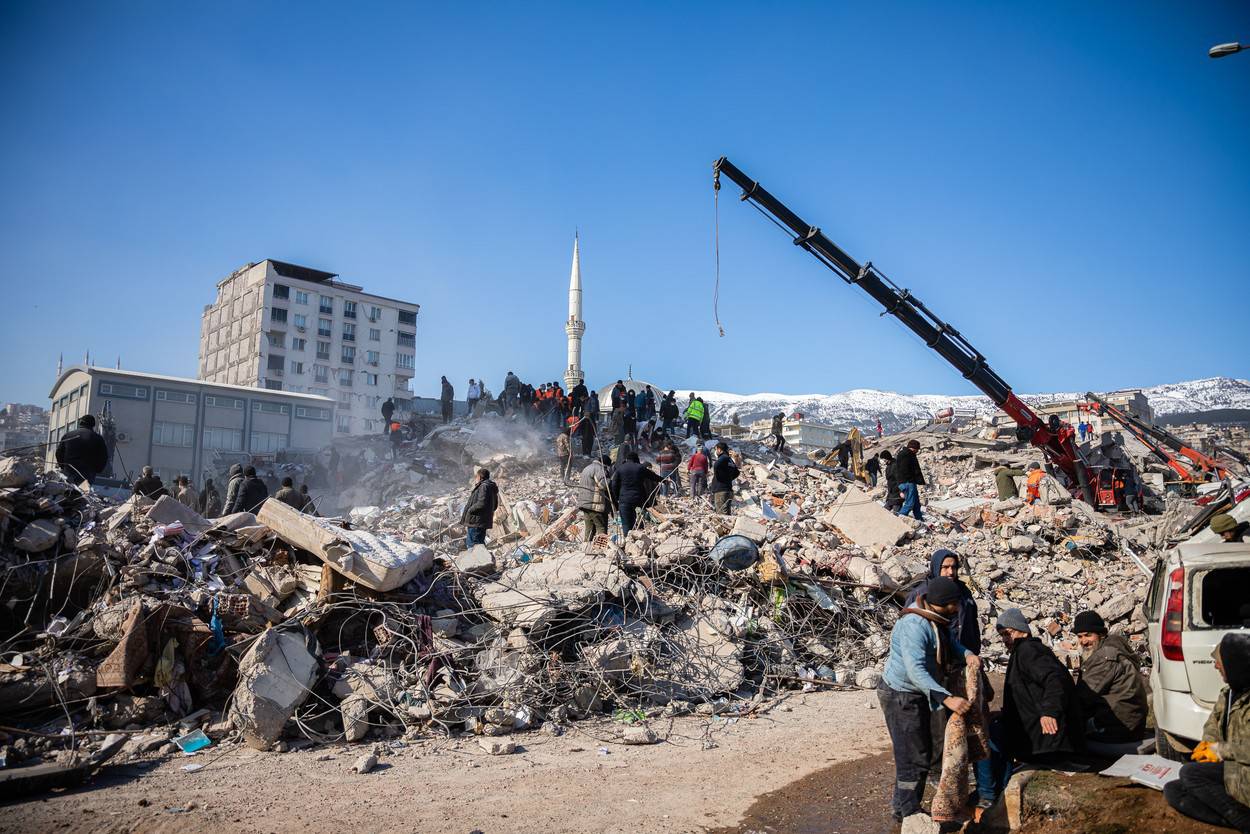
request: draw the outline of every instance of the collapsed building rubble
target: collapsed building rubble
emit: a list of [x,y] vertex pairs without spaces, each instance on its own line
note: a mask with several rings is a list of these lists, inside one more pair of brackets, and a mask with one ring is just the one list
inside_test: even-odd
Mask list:
[[[1037,452],[1002,441],[929,430],[884,440],[891,447],[915,437],[930,479],[924,524],[883,509],[884,483],[872,489],[844,468],[776,453],[759,442],[737,444],[742,472],[732,516],[685,497],[658,497],[639,529],[584,541],[572,482],[532,429],[492,415],[436,429],[419,442],[355,441],[371,475],[340,491],[341,518],[313,518],[272,499],[251,512],[207,520],[171,498],[107,501],[9,458],[0,465],[0,556],[5,568],[0,698],[4,766],[57,762],[78,766],[110,744],[108,732],[130,734],[120,757],[163,756],[195,744],[282,750],[298,744],[469,733],[483,738],[488,752],[509,752],[497,737],[540,727],[557,733],[574,720],[611,715],[620,743],[647,744],[660,738],[648,722],[661,716],[747,714],[796,688],[877,686],[889,645],[889,633],[909,589],[925,575],[934,548],[959,552],[986,631],[985,656],[992,664],[1006,658],[987,630],[1001,608],[1021,607],[1063,657],[1080,658],[1068,631],[1073,614],[1094,607],[1113,628],[1141,642],[1146,627],[1139,611],[1153,554],[1207,510],[1169,497],[1162,516],[1113,519],[1054,487],[1036,504],[996,498],[994,468],[1036,460]],[[503,496],[488,543],[466,550],[459,520],[472,467],[489,463]]]

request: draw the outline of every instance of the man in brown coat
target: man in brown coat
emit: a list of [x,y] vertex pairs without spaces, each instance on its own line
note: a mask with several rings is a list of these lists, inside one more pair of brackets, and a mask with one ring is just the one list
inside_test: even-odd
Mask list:
[[1092,741],[1118,743],[1140,740],[1144,736],[1148,708],[1145,681],[1140,671],[1140,663],[1125,639],[1118,635],[1109,635],[1103,618],[1095,611],[1084,611],[1077,614],[1074,621],[1074,630],[1082,647],[1082,662],[1077,681],[1077,693],[1086,721],[1086,738]]

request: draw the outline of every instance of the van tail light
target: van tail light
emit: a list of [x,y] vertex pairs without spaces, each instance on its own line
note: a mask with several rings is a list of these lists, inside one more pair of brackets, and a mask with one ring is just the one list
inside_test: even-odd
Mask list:
[[1183,621],[1182,617],[1184,582],[1184,568],[1177,568],[1171,572],[1168,581],[1168,593],[1161,632],[1161,646],[1163,657],[1168,660],[1183,661],[1184,657],[1181,640]]

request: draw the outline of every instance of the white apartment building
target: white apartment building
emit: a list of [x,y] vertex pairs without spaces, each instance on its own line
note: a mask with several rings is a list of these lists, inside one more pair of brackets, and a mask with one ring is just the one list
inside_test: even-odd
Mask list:
[[354,435],[382,432],[381,402],[393,396],[398,409],[405,409],[412,397],[410,386],[416,363],[416,323],[420,305],[365,293],[361,287],[336,280],[336,274],[269,259],[245,266],[218,283],[216,302],[203,308],[198,377],[204,381],[326,396],[335,401],[335,434]]

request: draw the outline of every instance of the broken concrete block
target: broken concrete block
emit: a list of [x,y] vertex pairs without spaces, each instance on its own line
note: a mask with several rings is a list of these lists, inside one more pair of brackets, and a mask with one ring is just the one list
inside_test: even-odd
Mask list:
[[459,631],[460,624],[455,612],[449,609],[443,609],[436,612],[431,619],[431,623],[434,634],[444,637],[455,637]]
[[731,534],[744,536],[758,545],[763,544],[767,537],[767,528],[762,520],[750,518],[739,515],[734,524]]
[[875,689],[881,680],[881,675],[874,668],[868,667],[860,670],[856,673],[855,680],[855,686],[865,689]]
[[471,549],[460,552],[454,559],[453,563],[457,571],[468,574],[487,575],[496,572],[496,564],[494,556],[485,545],[477,544]]
[[215,522],[210,522],[193,509],[178,501],[170,496],[161,496],[148,510],[147,515],[148,520],[157,525],[165,525],[180,521],[186,530],[192,534],[197,535],[209,529]]
[[1032,551],[1035,545],[1031,537],[1023,535],[1014,535],[1009,539],[1008,544],[1011,551],[1015,553],[1024,553]]
[[626,728],[622,736],[623,743],[630,745],[646,745],[655,744],[658,740],[657,734],[649,728],[644,726],[633,726]]
[[515,753],[517,749],[517,745],[515,741],[505,739],[484,737],[477,740],[484,751],[490,755],[506,755]]
[[27,461],[14,457],[0,458],[0,488],[19,488],[29,486],[35,479],[35,470]]
[[868,492],[858,487],[852,486],[837,497],[830,508],[819,520],[827,526],[836,528],[850,541],[867,550],[879,549],[899,544],[911,534],[914,528],[912,522],[890,512],[870,497]]
[[352,770],[359,774],[368,773],[376,767],[378,760],[376,756],[372,754],[367,754],[357,759],[353,765]]
[[61,535],[61,526],[58,521],[47,519],[40,519],[27,524],[14,541],[14,546],[29,553],[37,553],[46,551],[55,546]]
[[373,707],[372,703],[361,694],[351,694],[340,703],[340,710],[344,731],[345,739],[350,742],[360,741],[369,733],[368,715]]
[[291,627],[284,626],[263,631],[240,662],[238,683],[234,692],[230,713],[231,723],[242,732],[245,742],[256,749],[268,749],[280,736],[286,722],[307,697],[317,672],[319,651],[315,637],[301,626]]
[[927,814],[919,812],[905,818],[901,824],[900,834],[940,834],[941,826]]
[[1097,609],[1105,622],[1109,624],[1128,617],[1136,606],[1136,600],[1132,594],[1119,594],[1113,596]]

